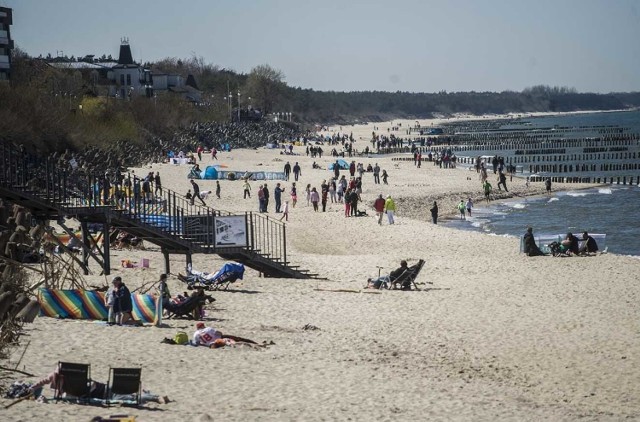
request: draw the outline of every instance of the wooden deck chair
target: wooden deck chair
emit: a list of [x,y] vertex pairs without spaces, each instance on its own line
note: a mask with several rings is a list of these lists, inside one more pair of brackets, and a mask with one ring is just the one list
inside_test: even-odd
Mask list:
[[108,406],[113,401],[118,401],[113,399],[113,395],[133,395],[135,398],[134,403],[139,406],[141,403],[142,388],[141,390],[141,368],[110,368],[106,392],[106,401]]
[[400,284],[401,288],[405,290],[410,290],[412,285],[416,289],[414,290],[419,290],[415,282],[416,279],[424,265],[426,261],[420,259],[417,264],[413,265],[409,267],[400,275],[396,278],[391,280],[387,287],[392,290],[398,284]]
[[56,384],[54,399],[57,401],[61,399],[64,393],[75,398],[88,401],[90,397],[90,385],[91,381],[90,364],[83,364],[64,362],[59,362],[57,371],[58,375],[58,381]]

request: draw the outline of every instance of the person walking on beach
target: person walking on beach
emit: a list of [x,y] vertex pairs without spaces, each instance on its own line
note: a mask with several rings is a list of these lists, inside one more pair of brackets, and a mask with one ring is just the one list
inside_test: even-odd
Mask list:
[[313,206],[314,211],[317,212],[318,210],[319,195],[315,187],[313,187],[310,192],[310,200]]
[[461,200],[457,207],[460,214],[460,218],[461,220],[465,220],[466,219],[465,216],[466,207],[464,201],[465,200]]
[[292,202],[292,207],[295,208],[297,201],[297,189],[296,184],[294,181],[290,189],[290,193]]
[[219,200],[221,198],[220,193],[221,195],[221,187],[219,181],[216,181],[216,189],[215,194],[216,192],[216,196]]
[[394,215],[396,210],[396,206],[394,201],[391,197],[390,195],[387,195],[384,208],[387,215],[388,219],[390,225],[394,224]]
[[490,197],[492,190],[492,186],[488,180],[485,180],[483,187],[485,198],[487,202],[490,201]]
[[214,147],[212,147],[211,154],[212,160],[217,160],[217,149]]
[[293,167],[293,170],[295,181],[298,181],[299,176],[301,176],[301,169],[298,163],[297,161]]
[[480,174],[480,176],[479,176],[482,183],[483,183],[487,180],[488,176],[486,168],[483,162],[481,165]]
[[430,210],[433,223],[433,224],[437,224],[438,216],[438,206],[436,201],[434,201],[433,206]]
[[251,187],[248,179],[245,179],[243,186],[244,194],[243,199],[246,199],[247,197],[251,198],[251,193],[250,195]]
[[505,191],[508,192],[508,190],[506,184],[506,177],[505,173],[501,171],[500,173],[499,171],[498,182],[498,186],[499,190],[502,190],[500,186],[504,186]]
[[333,165],[334,176],[336,180],[338,180],[340,175],[340,166],[338,160],[336,160],[336,161]]
[[329,185],[325,182],[327,181],[323,181],[321,187],[321,194],[322,212],[326,212],[326,208],[328,195]]
[[290,174],[291,170],[291,166],[289,162],[287,161],[285,165],[284,166],[285,181],[289,181]]
[[382,179],[384,184],[387,185],[388,183],[387,178],[388,180],[388,175],[386,171],[387,170],[382,170]]
[[288,223],[289,207],[289,201],[285,201],[285,203],[283,209],[283,214],[280,219],[281,222],[284,218]]
[[377,162],[375,165],[373,168],[374,184],[380,184],[380,168]]
[[469,218],[471,215],[471,210],[473,207],[473,203],[471,198],[468,198],[467,202],[466,203],[466,207]]
[[145,178],[142,183],[142,195],[143,199],[145,202],[149,200],[151,196],[151,188],[150,184],[149,177],[145,177]]
[[376,200],[374,202],[373,206],[376,212],[376,215],[378,219],[378,224],[381,225],[384,212],[385,204],[385,200],[382,195],[381,193]]
[[190,182],[192,186],[193,191],[193,195],[191,199],[191,205],[194,205],[195,199],[196,198],[200,199],[200,200],[205,207],[207,205],[206,204],[202,197],[200,193],[200,189],[196,182],[192,179],[190,179]]
[[545,184],[546,194],[549,195],[550,195],[552,191],[551,189],[552,185],[551,178],[549,177],[545,180]]
[[305,189],[307,203],[308,207],[310,205],[311,197],[311,184],[307,184],[306,188]]
[[161,196],[162,194],[162,186],[161,179],[159,173],[160,172],[156,172],[154,179],[155,188],[154,193],[154,195],[158,196],[158,192]]

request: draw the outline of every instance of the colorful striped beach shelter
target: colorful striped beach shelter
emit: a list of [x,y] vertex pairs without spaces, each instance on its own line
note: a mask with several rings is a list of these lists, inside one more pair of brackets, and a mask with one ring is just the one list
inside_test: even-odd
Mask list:
[[[104,292],[84,290],[67,290],[39,289],[38,294],[38,298],[41,308],[40,316],[44,316],[67,319],[106,320],[108,312],[104,302]],[[155,297],[149,294],[132,294],[132,303],[133,307],[132,312],[134,319],[139,320],[145,323],[150,323],[154,321],[156,308],[155,303]]]

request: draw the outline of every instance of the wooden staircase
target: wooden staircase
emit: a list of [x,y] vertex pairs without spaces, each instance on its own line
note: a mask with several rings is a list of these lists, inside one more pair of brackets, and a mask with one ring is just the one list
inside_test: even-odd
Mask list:
[[[174,191],[164,189],[160,195],[143,199],[139,179],[124,179],[115,187],[102,175],[82,173],[66,166],[62,166],[52,158],[43,158],[30,155],[11,145],[3,145],[0,149],[0,199],[28,208],[37,220],[60,220],[71,217],[80,221],[84,232],[88,223],[101,224],[106,234],[110,228],[118,228],[159,246],[165,257],[165,269],[169,272],[169,254],[185,254],[189,265],[193,253],[216,254],[226,259],[236,261],[256,270],[268,277],[305,279],[314,278],[318,276],[289,263],[286,252],[286,227],[284,223],[258,213],[233,214],[194,204]],[[108,242],[105,242],[102,265],[106,275],[110,270]],[[234,240],[229,242],[230,228],[235,229]]]

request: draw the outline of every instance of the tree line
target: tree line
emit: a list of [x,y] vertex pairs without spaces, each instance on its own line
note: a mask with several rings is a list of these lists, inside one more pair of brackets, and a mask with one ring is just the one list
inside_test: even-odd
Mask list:
[[[203,95],[201,104],[189,104],[180,98],[169,94],[152,99],[141,97],[125,101],[108,98],[79,71],[50,67],[44,58],[34,58],[17,48],[12,54],[11,84],[0,84],[0,140],[29,144],[42,151],[99,146],[106,148],[118,141],[142,142],[153,137],[169,138],[176,128],[185,127],[195,122],[228,122],[231,108],[252,106],[266,114],[278,112],[292,112],[294,121],[302,125],[379,121],[400,118],[420,118],[457,113],[488,114],[626,109],[640,106],[640,92],[603,94],[583,93],[564,87],[535,86],[522,91],[484,92],[448,92],[426,93],[367,91],[352,92],[320,91],[289,86],[282,72],[266,64],[257,66],[248,73],[241,73],[206,62],[203,58],[194,56],[185,59],[169,58],[143,64],[156,72],[194,76]],[[84,56],[79,60],[99,62],[109,57]]]

